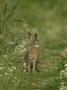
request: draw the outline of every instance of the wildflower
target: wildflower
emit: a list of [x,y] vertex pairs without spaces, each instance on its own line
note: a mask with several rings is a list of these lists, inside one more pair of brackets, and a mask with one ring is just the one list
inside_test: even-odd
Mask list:
[[62,56],[64,56],[65,57],[67,52],[67,48],[63,50],[65,51],[62,52]]
[[4,58],[7,58],[7,55],[3,55]]
[[60,74],[63,74],[64,72],[64,70],[62,70],[61,69]]
[[65,64],[64,67],[67,68],[67,64]]
[[64,85],[64,82],[60,82],[60,85]]
[[62,79],[64,75],[64,70],[61,70],[60,73],[60,79]]
[[10,67],[14,70],[16,70],[16,67],[14,66]]
[[59,90],[65,90],[64,82],[59,83],[62,85],[60,87]]
[[4,75],[8,75],[7,71],[6,73],[5,71]]
[[62,76],[60,76],[60,79],[62,79]]
[[[25,45],[20,44],[19,45],[15,47],[15,53],[19,54],[23,54],[26,50],[27,49],[23,46]],[[24,44],[25,44],[25,43],[24,42]]]

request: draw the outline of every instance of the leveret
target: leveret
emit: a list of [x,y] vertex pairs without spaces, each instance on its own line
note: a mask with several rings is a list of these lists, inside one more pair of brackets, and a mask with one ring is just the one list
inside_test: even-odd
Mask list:
[[38,54],[39,42],[38,38],[37,33],[34,33],[33,37],[32,35],[29,31],[28,33],[28,37],[30,46],[27,48],[27,51],[24,56],[23,68],[24,72],[28,71],[28,72],[32,71],[33,73],[36,69],[36,65],[38,57]]

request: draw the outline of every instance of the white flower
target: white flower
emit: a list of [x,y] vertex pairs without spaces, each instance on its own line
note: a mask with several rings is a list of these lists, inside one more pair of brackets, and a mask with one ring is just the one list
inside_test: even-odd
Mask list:
[[62,79],[62,76],[60,76],[60,79]]
[[61,74],[64,73],[64,70],[61,70],[60,72]]
[[7,55],[3,55],[4,58],[7,58]]
[[12,66],[11,69],[16,70],[16,67],[14,66]]
[[15,53],[20,54],[22,54],[27,50],[24,46],[24,45],[19,44],[19,45],[15,47]]
[[62,54],[65,58],[67,52],[67,48],[63,50],[65,51],[62,52]]
[[5,71],[4,75],[8,75],[7,71],[6,73]]
[[64,67],[67,67],[67,64],[65,64]]
[[64,82],[60,82],[60,86],[59,90],[66,90],[64,84]]
[[64,82],[60,82],[61,85],[64,85]]

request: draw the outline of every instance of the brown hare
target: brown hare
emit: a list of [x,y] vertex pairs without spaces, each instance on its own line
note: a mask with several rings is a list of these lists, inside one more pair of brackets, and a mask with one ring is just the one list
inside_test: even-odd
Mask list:
[[24,68],[24,72],[29,71],[30,73],[31,69],[33,71],[35,71],[36,67],[36,64],[38,56],[38,52],[39,42],[37,37],[37,33],[34,34],[34,37],[32,37],[32,35],[29,31],[28,33],[28,37],[30,46],[28,48],[27,52],[25,54],[24,58],[25,62],[23,64]]

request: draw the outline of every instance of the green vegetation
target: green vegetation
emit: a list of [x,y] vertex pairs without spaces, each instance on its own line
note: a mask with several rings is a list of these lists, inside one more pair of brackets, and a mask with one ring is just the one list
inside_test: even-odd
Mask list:
[[[63,65],[67,64],[67,0],[0,0],[0,90],[59,90],[60,84],[62,82],[64,82],[65,86],[67,85],[67,76],[63,77],[60,77],[60,72],[65,69]],[[25,45],[26,43],[27,33],[29,31],[33,32],[31,33],[37,32],[39,37],[40,44],[38,62],[38,72],[36,71],[33,73],[27,73],[29,72],[24,73],[22,64],[20,63],[19,62],[23,60],[23,58],[24,52],[26,48]]]

